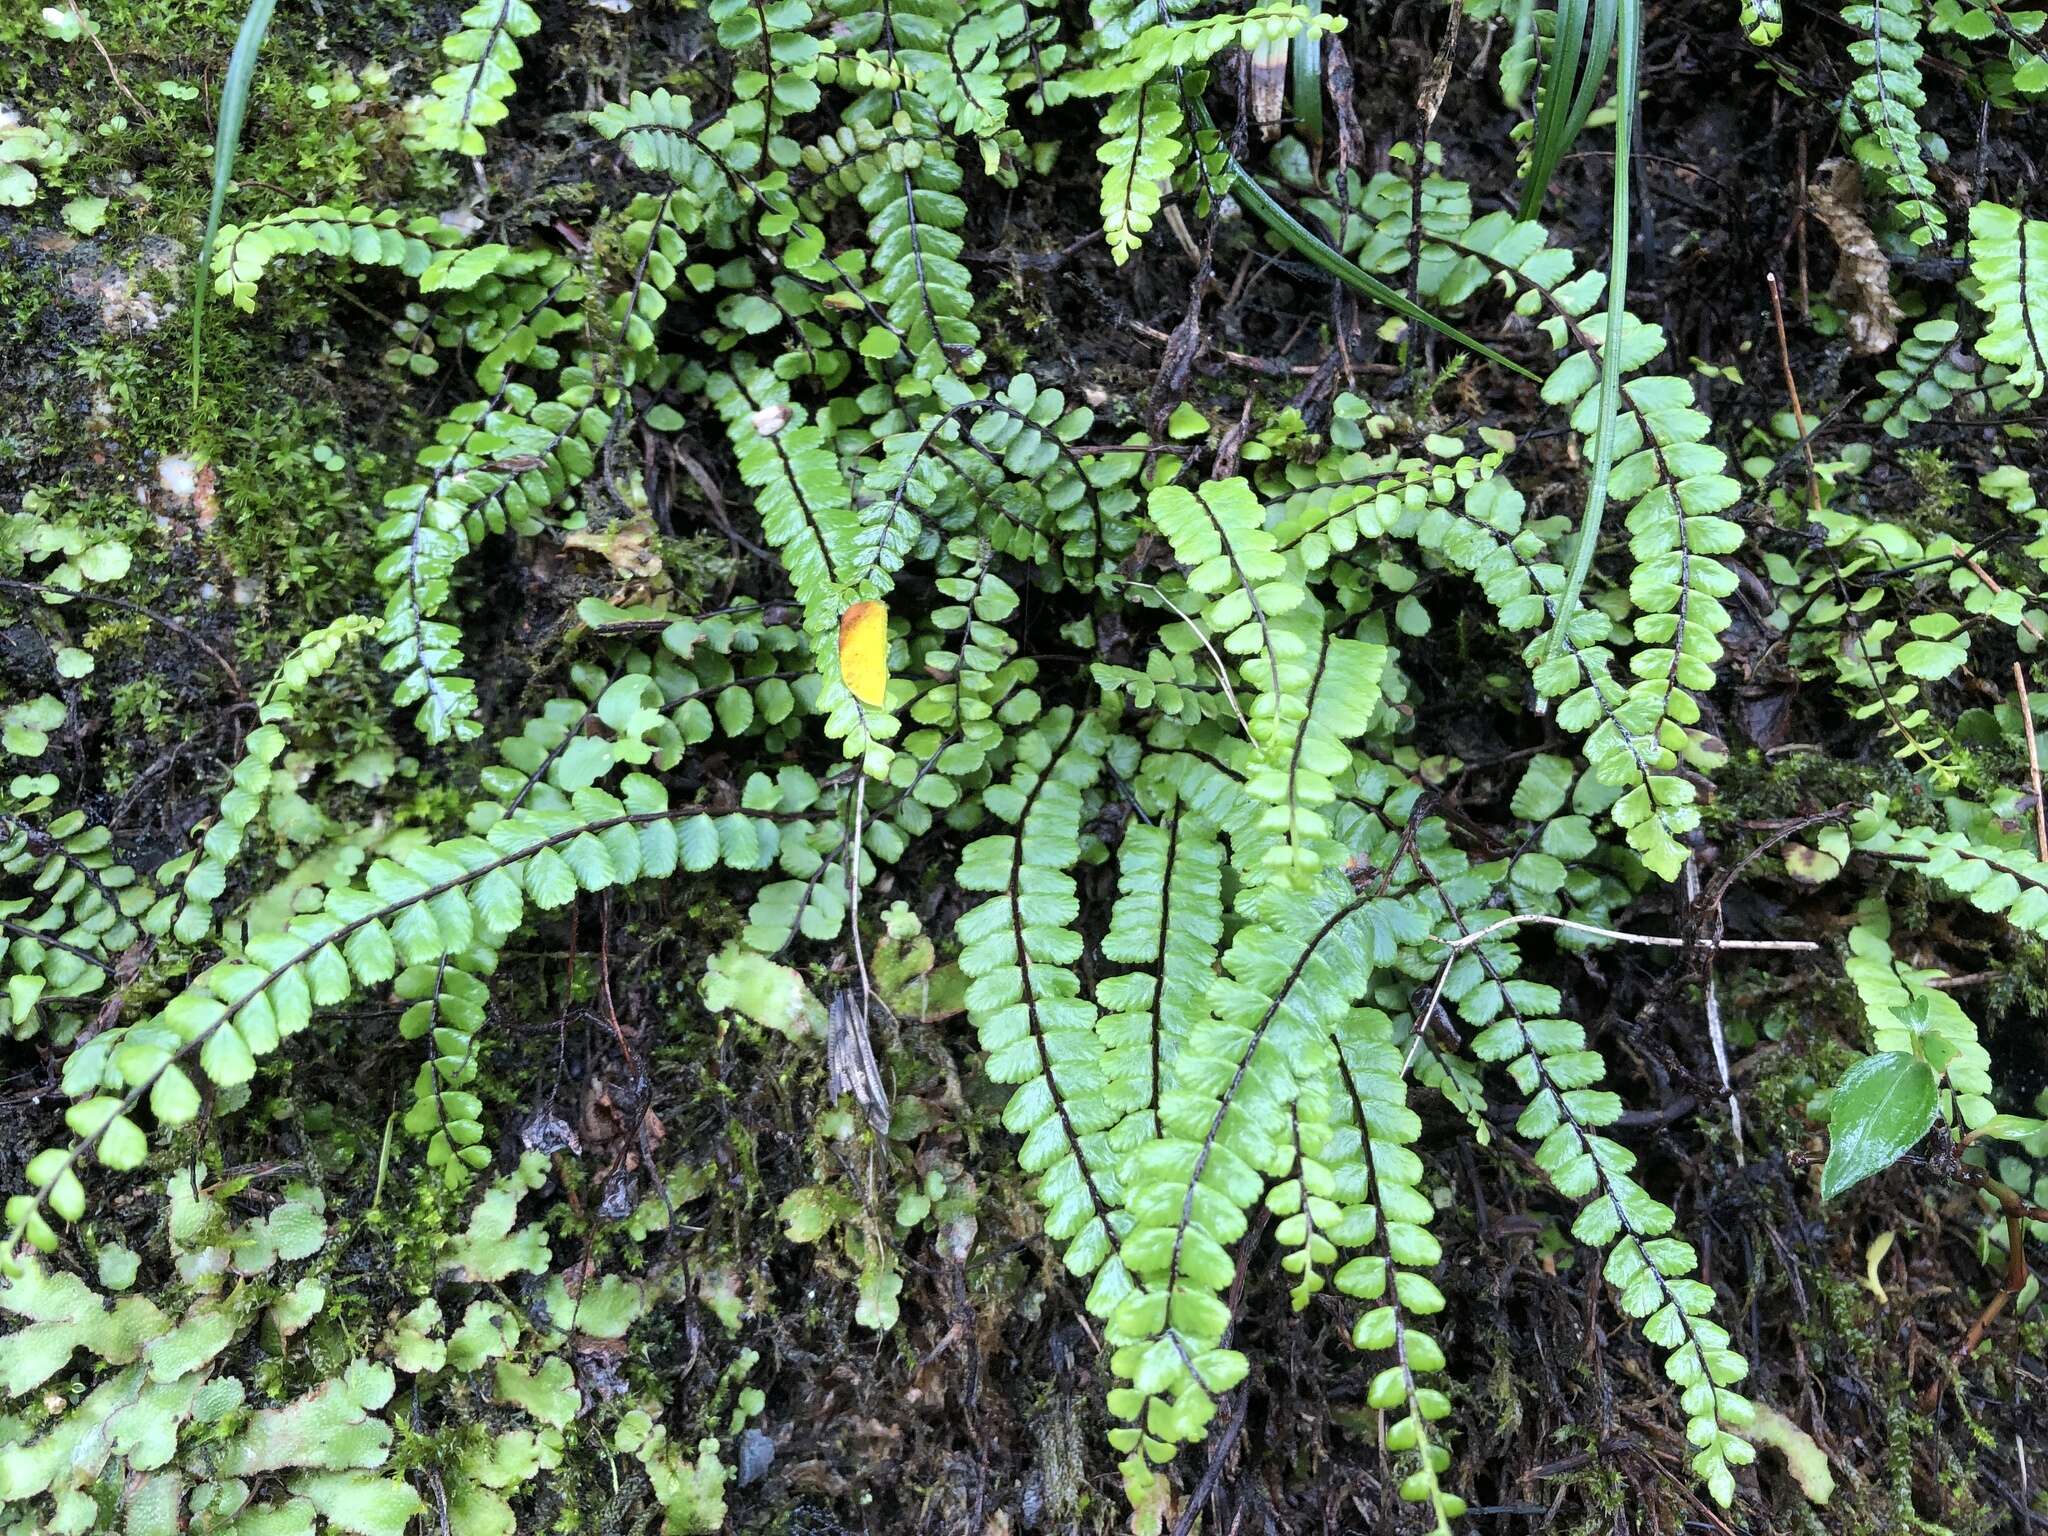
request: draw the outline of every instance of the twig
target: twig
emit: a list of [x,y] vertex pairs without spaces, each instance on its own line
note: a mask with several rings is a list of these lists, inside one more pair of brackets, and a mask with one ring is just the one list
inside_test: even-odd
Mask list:
[[2012,666],[2019,694],[2028,753],[2038,850],[2042,860],[2048,863],[2048,808],[2043,805],[2043,783],[2036,734],[2032,718],[2031,703],[2022,665],[2017,659]]
[[1766,274],[1784,380],[1787,387],[1796,428],[1807,471],[1808,498],[1811,509],[1816,513],[1822,510],[1818,478],[1802,406],[1791,366],[1778,278],[1776,272]]
[[239,696],[246,697],[246,690],[235,668],[217,649],[178,622],[141,605],[113,596],[85,591],[72,591],[36,582],[0,578],[0,587],[52,596],[67,600],[74,599],[113,606],[148,618],[197,647],[216,663],[230,680]]
[[1208,636],[1199,624],[1183,610],[1158,585],[1148,582],[1132,581],[1124,584],[1151,590],[1184,623],[1202,644],[1216,670],[1228,703],[1247,739],[1251,737],[1250,727],[1238,703],[1227,667]]
[[1785,952],[1816,952],[1822,947],[1816,942],[1803,940],[1747,940],[1739,939],[1691,940],[1681,937],[1639,934],[1605,928],[1547,914],[1520,914],[1506,917],[1455,940],[1435,939],[1452,951],[1465,949],[1504,929],[1530,924],[1563,928],[1617,941],[1655,947],[1682,948],[1694,945],[1712,951],[1724,949],[1731,950]]
[[[1738,1167],[1744,1166],[1742,1116],[1738,1098],[1733,1085],[1717,987],[1715,968],[1711,952],[1705,961],[1704,1011],[1714,1058],[1730,1120],[1734,1151]],[[1684,867],[1687,899],[1689,909],[1698,903],[1699,889],[1696,860],[1688,857]],[[1719,939],[1720,913],[1717,901],[1714,916],[1714,925]]]
[[[2003,590],[1999,582],[1986,571],[1982,567],[1972,555],[1966,555],[1962,557],[1964,564],[1995,597],[2002,594]],[[2036,624],[2022,611],[2020,618],[2021,625],[2039,644],[2048,640]]]

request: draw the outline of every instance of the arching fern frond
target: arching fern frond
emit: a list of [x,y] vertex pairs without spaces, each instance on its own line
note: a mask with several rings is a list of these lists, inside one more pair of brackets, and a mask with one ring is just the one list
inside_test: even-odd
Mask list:
[[320,909],[297,916],[282,930],[252,935],[242,951],[206,969],[157,1013],[138,1023],[104,1030],[66,1059],[62,1086],[79,1103],[70,1118],[77,1142],[36,1153],[25,1175],[34,1192],[8,1198],[9,1249],[23,1242],[49,1252],[58,1241],[49,1216],[75,1222],[86,1208],[79,1170],[88,1154],[114,1169],[133,1169],[147,1156],[148,1139],[134,1117],[145,1101],[160,1128],[188,1125],[202,1108],[194,1073],[217,1092],[238,1089],[254,1077],[259,1060],[309,1024],[316,1009],[341,1003],[359,987],[390,981],[403,966],[435,964],[478,943],[498,943],[522,922],[527,902],[544,911],[562,906],[580,892],[717,864],[756,870],[773,860],[777,824],[740,813],[672,810],[658,781],[633,773],[616,796],[593,786],[577,792],[566,810],[521,809],[495,822],[482,837],[460,837],[371,863],[361,885],[330,888]]
[[359,207],[347,209],[323,205],[295,210],[219,231],[213,251],[214,290],[246,313],[254,313],[256,290],[265,271],[279,256],[320,254],[359,265],[393,267],[407,276],[418,277],[428,269],[437,250],[459,242],[460,233],[434,218]]

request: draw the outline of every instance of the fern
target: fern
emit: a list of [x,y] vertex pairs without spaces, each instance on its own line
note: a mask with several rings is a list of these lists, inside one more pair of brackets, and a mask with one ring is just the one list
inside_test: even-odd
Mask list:
[[1167,82],[1150,78],[1115,96],[1103,117],[1103,132],[1109,136],[1096,155],[1106,168],[1101,193],[1101,217],[1113,259],[1121,265],[1142,245],[1162,205],[1165,189],[1185,149],[1184,120],[1177,91]]
[[1841,125],[1856,161],[1896,198],[1892,216],[1912,246],[1925,249],[1947,239],[1947,221],[1930,176],[1917,114],[1927,105],[1920,70],[1920,7],[1916,0],[1850,0],[1841,7],[1842,20],[1859,35],[1847,50],[1860,69],[1841,108]]
[[1130,1224],[1121,1252],[1135,1287],[1108,1315],[1105,1336],[1112,1348],[1111,1369],[1128,1384],[1109,1393],[1109,1410],[1126,1425],[1112,1432],[1112,1443],[1124,1453],[1126,1486],[1139,1494],[1178,1447],[1203,1437],[1221,1396],[1243,1380],[1248,1362],[1224,1343],[1231,1319],[1221,1296],[1237,1271],[1227,1251],[1246,1231],[1245,1211],[1264,1193],[1266,1176],[1285,1176],[1290,1166],[1289,1110],[1305,1083],[1324,1081],[1332,1063],[1330,1031],[1369,986],[1373,966],[1390,962],[1396,942],[1417,936],[1413,913],[1389,900],[1360,896],[1339,903],[1290,900],[1240,929],[1223,958],[1224,976],[1211,986],[1206,1017],[1197,1016],[1175,1057],[1159,1106],[1160,1137],[1132,1153],[1125,1170]]
[[957,879],[963,889],[995,893],[959,919],[960,967],[970,980],[966,1007],[986,1053],[991,1080],[1015,1085],[1003,1115],[1005,1127],[1022,1138],[1019,1165],[1034,1177],[1049,1235],[1062,1244],[1067,1267],[1080,1277],[1094,1276],[1089,1308],[1104,1314],[1128,1288],[1118,1251],[1120,1190],[1107,1134],[1117,1117],[1097,1055],[1097,1011],[1072,968],[1081,955],[1081,938],[1073,928],[1079,909],[1071,868],[1078,855],[1083,796],[1098,775],[1106,745],[1102,724],[1092,716],[1061,709],[1050,714],[1017,746],[1018,767],[1007,785],[988,794],[989,808],[1016,830],[978,839],[963,849]]
[[521,60],[517,41],[540,32],[541,20],[527,0],[478,0],[460,18],[460,28],[443,39],[442,50],[454,67],[433,79],[431,93],[413,109],[407,135],[407,146],[421,150],[443,150],[480,157],[486,148],[482,130],[504,120]]
[[1104,227],[1114,260],[1121,265],[1140,245],[1162,203],[1163,188],[1178,167],[1187,144],[1182,73],[1235,46],[1249,51],[1282,46],[1306,34],[1328,35],[1341,29],[1343,21],[1295,3],[1272,3],[1185,23],[1149,1],[1143,9],[1166,17],[1131,33],[1118,26],[1105,28],[1100,35],[1107,48],[1101,62],[1067,76],[1067,87],[1074,95],[1112,97],[1102,125],[1108,139],[1096,152],[1105,168],[1101,204]]
[[75,808],[46,819],[58,783],[52,775],[19,775],[0,792],[0,871],[27,888],[25,894],[0,900],[0,976],[4,976],[10,1033],[16,1039],[29,1038],[49,1008],[70,999],[91,997],[110,980],[122,953],[140,936],[139,919],[156,892],[113,853],[111,833]]
[[2015,389],[2037,399],[2048,386],[2048,222],[2026,219],[2017,211],[2000,203],[1980,202],[1970,210],[1970,271],[1978,287],[1977,302],[1988,314],[1987,330],[1976,346],[1981,357],[2010,368],[2009,383]]
[[1977,380],[1956,344],[1961,333],[1952,309],[1917,323],[1900,346],[1893,366],[1878,372],[1877,381],[1885,393],[1867,403],[1863,418],[1866,423],[1881,425],[1887,435],[1896,439],[1906,438],[1914,427],[1931,420],[1954,404],[1959,392],[1968,392]]
[[458,233],[434,218],[359,207],[347,209],[323,205],[291,211],[244,225],[228,225],[219,232],[213,251],[214,289],[245,313],[254,313],[257,288],[269,265],[280,257],[319,254],[365,266],[392,267],[410,278],[424,275],[438,251],[458,241]]
[[161,898],[145,918],[145,925],[154,933],[169,932],[185,944],[201,943],[214,924],[212,902],[222,894],[230,868],[239,856],[247,830],[264,808],[300,694],[332,667],[342,651],[372,628],[367,619],[349,616],[307,634],[280,666],[257,703],[257,726],[243,743],[242,754],[230,775],[232,787],[222,799],[218,818],[205,835],[197,851],[157,870],[157,882],[167,884],[177,876],[177,894]]
[[420,704],[415,721],[430,743],[473,739],[479,732],[473,683],[462,675],[461,635],[456,625],[435,617],[452,601],[455,568],[488,533],[538,533],[542,517],[594,470],[610,424],[591,380],[570,371],[560,396],[543,402],[529,386],[508,382],[495,400],[471,402],[453,411],[418,460],[432,475],[387,493],[378,535],[388,547],[375,575],[387,594],[379,638],[386,646],[384,669],[400,675],[393,700],[401,706]]
[[1974,1024],[1953,997],[1928,983],[1944,978],[1941,971],[1901,964],[1890,944],[1891,915],[1875,900],[1859,910],[1859,922],[1849,930],[1845,970],[1867,1012],[1871,1051],[1916,1053],[1915,1045],[1924,1040],[1939,1042],[1939,1052],[1919,1051],[1938,1059],[1945,1082],[1944,1107],[1947,1123],[1975,1132],[1996,1115],[1989,1054],[1979,1042]]
[[1859,813],[1851,827],[1853,847],[1910,868],[1985,913],[1999,915],[2018,930],[2038,937],[2048,935],[2048,866],[2031,851],[1989,834],[1985,816],[1971,814],[1966,803],[1952,802],[1950,829],[1901,825],[1891,817],[1888,798],[1880,795]]
[[133,1117],[145,1102],[159,1127],[190,1124],[202,1106],[193,1071],[215,1091],[236,1089],[253,1078],[258,1060],[310,1023],[314,1009],[340,1003],[358,987],[388,982],[404,966],[435,964],[480,942],[499,942],[521,922],[527,901],[544,911],[563,905],[579,892],[720,863],[759,869],[774,856],[776,825],[742,814],[671,810],[663,786],[643,774],[625,778],[620,797],[594,787],[577,791],[566,810],[519,809],[494,822],[484,834],[426,845],[404,858],[373,861],[362,885],[330,888],[320,910],[295,917],[282,931],[252,935],[241,954],[212,965],[148,1020],[103,1031],[68,1057],[62,1082],[76,1103],[66,1118],[79,1140],[36,1153],[26,1176],[35,1193],[9,1197],[6,1219],[17,1236],[48,1253],[58,1241],[48,1216],[76,1222],[86,1207],[78,1170],[89,1153],[115,1171],[136,1168],[147,1153],[147,1137]]

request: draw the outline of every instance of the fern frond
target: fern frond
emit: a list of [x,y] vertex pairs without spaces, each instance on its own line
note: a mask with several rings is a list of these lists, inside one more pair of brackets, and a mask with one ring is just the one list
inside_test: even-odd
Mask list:
[[[1948,1125],[1974,1131],[1997,1114],[1990,1055],[1980,1043],[1975,1024],[1950,994],[1933,984],[1948,979],[1944,971],[1901,963],[1891,946],[1891,915],[1880,898],[1872,898],[1859,908],[1857,922],[1849,931],[1844,971],[1856,989],[1870,1027],[1869,1048],[1873,1053],[1898,1052],[1927,1056],[1939,1062],[1943,1117]],[[1942,1042],[1939,1052],[1929,1051],[1927,1036]]]
[[1841,108],[1841,124],[1855,159],[1896,197],[1892,216],[1913,246],[1926,248],[1947,239],[1947,221],[1928,170],[1918,113],[1927,103],[1919,68],[1919,0],[1850,0],[1841,7],[1842,20],[1859,35],[1847,50],[1860,69]]
[[4,983],[8,1030],[15,1039],[31,1035],[45,1004],[95,994],[112,978],[119,956],[140,936],[139,921],[157,890],[112,854],[112,833],[75,808],[43,821],[54,805],[55,776],[20,776],[0,788],[0,873],[27,887],[27,894],[0,899],[0,983]]
[[1119,895],[1101,948],[1106,961],[1133,968],[1102,979],[1096,987],[1104,1072],[1117,1092],[1122,1118],[1112,1132],[1112,1144],[1124,1151],[1158,1134],[1158,1100],[1191,1022],[1200,1018],[1223,931],[1222,882],[1223,852],[1213,827],[1177,802],[1163,808],[1158,822],[1128,822],[1118,852]]
[[1353,1325],[1353,1343],[1361,1350],[1392,1352],[1394,1362],[1377,1371],[1368,1389],[1368,1405],[1390,1416],[1384,1438],[1389,1451],[1407,1454],[1413,1468],[1398,1486],[1404,1501],[1430,1504],[1440,1533],[1465,1511],[1465,1501],[1439,1483],[1451,1459],[1430,1428],[1450,1414],[1449,1398],[1421,1380],[1444,1370],[1445,1354],[1422,1320],[1442,1311],[1445,1299],[1428,1275],[1441,1260],[1440,1246],[1428,1230],[1435,1208],[1420,1186],[1424,1168],[1411,1146],[1421,1135],[1421,1120],[1407,1104],[1403,1056],[1388,1015],[1374,1007],[1350,1010],[1336,1026],[1336,1062],[1344,1114],[1322,1157],[1333,1172],[1332,1198],[1341,1213],[1330,1230],[1338,1246],[1369,1250],[1336,1272],[1338,1291],[1374,1304]]
[[1927,877],[1951,895],[1966,899],[1981,912],[2002,916],[2017,929],[2037,937],[2048,936],[2048,865],[2028,849],[1995,841],[1964,828],[1905,827],[1891,817],[1888,799],[1880,794],[1852,821],[1851,834],[1855,850],[1886,858]]
[[378,211],[362,206],[346,209],[323,205],[293,210],[243,225],[228,225],[219,232],[213,251],[214,292],[227,297],[244,313],[254,313],[256,291],[265,271],[279,256],[320,254],[361,265],[391,267],[412,278],[424,274],[438,251],[461,240],[459,232],[429,216],[408,217],[392,210]]
[[199,944],[214,925],[212,902],[222,894],[230,868],[240,855],[245,835],[269,798],[275,766],[288,744],[287,732],[299,695],[332,667],[342,651],[374,628],[369,619],[351,615],[309,633],[283,662],[257,702],[257,726],[245,739],[216,818],[195,853],[181,857],[157,871],[160,883],[182,874],[176,894],[162,897],[144,921],[155,934],[168,932],[185,944]]
[[479,1038],[487,1004],[487,991],[477,972],[488,972],[496,957],[486,948],[460,956],[444,954],[431,964],[408,965],[393,981],[393,991],[406,1006],[398,1026],[403,1039],[428,1039],[428,1058],[421,1064],[414,1088],[414,1102],[402,1121],[407,1131],[427,1141],[427,1166],[439,1169],[448,1188],[460,1188],[472,1173],[490,1167],[491,1151],[483,1144],[482,1101],[471,1089],[479,1070]]
[[1096,1005],[1085,997],[1074,966],[1082,954],[1078,899],[1072,869],[1079,856],[1084,795],[1100,773],[1108,735],[1095,715],[1053,710],[1017,743],[1017,767],[1008,783],[986,791],[984,804],[1015,831],[976,839],[962,851],[957,881],[966,890],[993,893],[959,919],[960,969],[968,976],[967,1009],[988,1058],[986,1071],[993,1081],[1015,1085],[1004,1112],[1004,1126],[1024,1139],[1018,1156],[1046,1213],[1046,1232],[1062,1245],[1065,1265],[1078,1276],[1093,1277],[1088,1306],[1099,1315],[1109,1313],[1129,1287],[1118,1250],[1120,1186],[1108,1133],[1123,1113],[1100,1061]]
[[475,714],[474,684],[459,673],[463,660],[458,626],[436,618],[452,599],[455,568],[488,533],[538,533],[542,517],[593,472],[611,421],[587,375],[568,369],[560,395],[544,402],[528,386],[510,382],[496,399],[458,406],[436,432],[436,442],[418,455],[431,477],[393,490],[383,499],[387,515],[376,531],[388,548],[375,573],[387,596],[379,639],[386,647],[383,669],[400,675],[393,701],[420,705],[415,721],[430,743],[472,740],[482,729]]
[[1893,365],[1879,372],[1877,382],[1885,392],[1865,406],[1864,423],[1880,425],[1889,438],[1905,439],[1914,428],[1951,407],[1959,393],[1969,390],[1977,381],[1965,354],[1956,346],[1960,330],[1951,307],[1935,316],[1918,322],[1899,346]]
[[1186,146],[1181,135],[1185,125],[1179,92],[1169,80],[1149,79],[1117,94],[1104,115],[1102,127],[1108,139],[1097,149],[1097,158],[1105,167],[1101,190],[1101,218],[1113,260],[1120,266],[1138,249],[1161,207],[1165,190]]
[[538,33],[541,19],[527,0],[478,0],[460,17],[460,27],[443,39],[442,52],[455,66],[434,79],[430,94],[413,108],[406,143],[415,150],[442,150],[480,157],[486,148],[482,130],[505,119],[521,59],[518,40]]
[[1231,1318],[1221,1295],[1237,1271],[1228,1251],[1246,1232],[1246,1211],[1265,1192],[1267,1176],[1285,1176],[1291,1161],[1289,1110],[1306,1082],[1327,1082],[1332,1060],[1330,1031],[1369,987],[1374,968],[1391,963],[1398,944],[1420,938],[1421,924],[1404,904],[1367,895],[1340,901],[1326,894],[1313,903],[1296,896],[1260,905],[1234,937],[1208,999],[1208,1017],[1197,1019],[1180,1047],[1159,1106],[1160,1137],[1132,1153],[1123,1174],[1131,1225],[1121,1250],[1135,1287],[1105,1322],[1112,1370],[1128,1384],[1109,1393],[1109,1412],[1124,1422],[1110,1437],[1125,1454],[1126,1486],[1142,1491],[1178,1447],[1203,1437],[1221,1395],[1243,1380],[1248,1363],[1224,1342]]
[[937,150],[934,141],[913,167],[876,177],[859,194],[860,205],[870,216],[867,232],[873,254],[872,299],[887,318],[905,356],[911,371],[897,386],[904,396],[936,394],[943,405],[957,404],[968,396],[963,382],[980,369],[979,332],[971,320],[973,279],[959,259],[966,244],[959,231],[966,218],[966,205],[957,194],[964,177],[958,165]]
[[[1754,1461],[1754,1449],[1740,1433],[1754,1418],[1753,1406],[1731,1388],[1747,1374],[1747,1363],[1731,1347],[1728,1332],[1710,1317],[1715,1298],[1711,1287],[1690,1277],[1699,1262],[1691,1244],[1669,1235],[1675,1215],[1632,1178],[1635,1154],[1600,1132],[1623,1112],[1618,1096],[1600,1087],[1605,1065],[1576,1022],[1558,1017],[1559,995],[1549,986],[1517,980],[1494,959],[1502,947],[1488,939],[1468,952],[1483,973],[1477,986],[1465,985],[1455,1002],[1472,1021],[1493,1018],[1470,1043],[1481,1061],[1503,1064],[1530,1102],[1516,1122],[1516,1134],[1538,1141],[1534,1157],[1560,1194],[1583,1203],[1571,1231],[1576,1240],[1609,1252],[1603,1272],[1622,1313],[1640,1323],[1647,1339],[1667,1351],[1666,1372],[1681,1391],[1696,1472],[1724,1507],[1733,1501],[1735,1469]],[[1454,913],[1460,934],[1473,931]]]
[[9,1247],[25,1242],[49,1252],[58,1240],[47,1216],[79,1220],[86,1201],[78,1170],[89,1153],[116,1170],[134,1168],[147,1154],[147,1137],[133,1117],[145,1101],[160,1128],[188,1125],[202,1107],[192,1069],[217,1091],[239,1088],[254,1076],[258,1060],[310,1023],[315,1009],[343,1002],[359,986],[383,984],[404,966],[433,964],[482,942],[499,942],[522,921],[527,901],[543,911],[562,906],[579,892],[716,864],[756,870],[773,860],[777,824],[745,814],[671,810],[660,783],[635,773],[623,780],[622,798],[591,786],[576,793],[567,811],[521,809],[494,823],[482,837],[463,837],[415,849],[402,860],[377,859],[359,886],[330,888],[320,910],[295,917],[284,930],[252,935],[241,953],[212,965],[148,1020],[103,1031],[67,1057],[63,1080],[66,1093],[95,1107],[73,1145],[37,1152],[25,1175],[34,1192],[8,1198]]
[[1976,346],[1980,357],[2009,367],[2011,387],[2037,399],[2048,386],[2048,222],[2025,218],[2016,209],[1997,203],[1981,201],[1970,210],[1970,269],[1978,288],[1977,303],[1988,312],[1987,330]]

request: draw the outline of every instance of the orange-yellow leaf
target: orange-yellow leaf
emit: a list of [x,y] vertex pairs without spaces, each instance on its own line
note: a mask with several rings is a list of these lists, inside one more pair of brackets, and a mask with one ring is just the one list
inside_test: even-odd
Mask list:
[[869,600],[854,603],[842,613],[839,632],[839,661],[842,680],[857,699],[873,708],[885,705],[888,678],[888,614],[884,603]]

